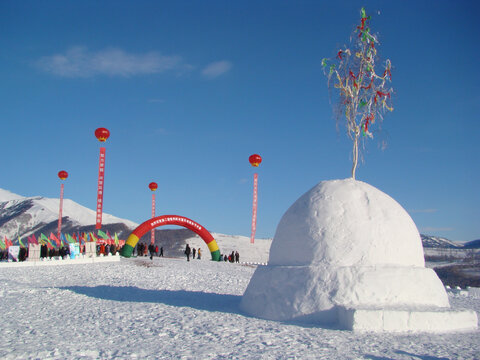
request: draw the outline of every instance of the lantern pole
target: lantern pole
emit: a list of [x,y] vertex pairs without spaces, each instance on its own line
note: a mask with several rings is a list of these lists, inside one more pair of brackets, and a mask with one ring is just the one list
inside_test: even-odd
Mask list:
[[[103,204],[104,185],[105,169],[105,159],[106,151],[105,147],[100,147],[99,164],[98,180],[97,187],[97,192],[96,215],[96,228],[97,230],[101,229],[102,224]],[[105,142],[111,133],[105,128],[99,128],[95,130],[95,135],[100,142]]]
[[[158,184],[154,182],[152,182],[149,184],[149,188],[152,192],[152,220],[155,216],[155,204],[156,200],[155,195],[155,191],[157,190],[158,186]],[[155,231],[153,228],[151,231],[151,244],[153,245],[155,242]]]
[[[155,216],[155,193],[156,192],[152,191],[152,220]],[[151,244],[154,244],[155,242],[155,231],[153,228],[151,231]]]
[[258,174],[256,173],[255,172],[254,177],[253,196],[252,217],[252,222],[251,235],[250,244],[254,244],[255,235],[256,231],[257,208],[258,192]]
[[[254,173],[254,177],[253,196],[252,215],[251,238],[249,243],[254,244],[255,235],[256,231],[257,213],[258,195],[258,173]],[[261,156],[257,154],[254,154],[249,157],[249,161],[252,166],[254,167],[258,167],[262,161],[262,160]]]
[[57,233],[57,237],[60,241],[61,235],[62,217],[63,210],[63,206],[64,188],[64,184],[62,181],[60,189],[60,198],[59,213],[58,224]]
[[[61,185],[60,190],[59,212],[58,224],[57,231],[57,239],[59,239],[60,241],[61,235],[62,220],[63,208],[64,187],[64,183],[62,181]],[[65,171],[61,171],[58,173],[58,177],[63,181],[64,180],[68,177],[68,173]]]
[[103,204],[104,181],[105,167],[105,157],[106,151],[105,147],[100,147],[99,164],[99,168],[97,188],[97,197],[96,226],[96,230],[101,229],[102,222]]

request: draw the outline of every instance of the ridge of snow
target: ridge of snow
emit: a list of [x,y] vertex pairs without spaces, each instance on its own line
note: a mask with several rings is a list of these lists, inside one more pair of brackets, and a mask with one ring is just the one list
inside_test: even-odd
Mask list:
[[[36,218],[44,222],[50,222],[58,219],[59,203],[59,199],[53,198],[36,197],[32,198],[34,205],[28,212],[28,213],[37,215]],[[64,199],[63,204],[63,216],[68,216],[73,221],[83,226],[95,224],[96,220],[96,212],[69,199]],[[106,213],[102,213],[102,224],[124,223],[128,226],[133,228],[139,225],[129,220],[116,217]],[[48,210],[43,216],[39,216],[36,214],[42,213],[42,210]]]
[[426,247],[432,247],[453,248],[462,248],[464,245],[464,243],[451,241],[451,240],[441,237],[422,234],[420,234],[423,246]]
[[[38,196],[28,197],[24,197],[13,193],[7,190],[0,189],[0,202],[7,203],[4,208],[8,208],[24,201],[32,201],[33,206],[25,212],[30,215],[36,224],[41,223],[48,223],[58,219],[59,206],[60,202],[60,198],[50,198]],[[70,199],[64,199],[62,217],[70,217],[70,220],[82,226],[92,225],[96,223],[96,212]],[[107,213],[102,213],[102,224],[123,223],[129,227],[134,228],[139,225],[135,222],[117,217]]]
[[11,192],[7,190],[3,189],[0,188],[0,202],[5,202],[13,200],[19,200],[24,199],[24,197],[17,194]]

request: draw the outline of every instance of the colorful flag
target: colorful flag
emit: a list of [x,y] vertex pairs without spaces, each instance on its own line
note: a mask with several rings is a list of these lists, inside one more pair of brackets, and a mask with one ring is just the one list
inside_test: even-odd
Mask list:
[[103,239],[108,239],[108,237],[106,233],[100,230],[98,230],[98,232],[97,232],[99,237],[101,237]]
[[28,243],[31,244],[38,244],[38,242],[35,236],[35,234],[32,234],[32,236],[28,237]]
[[13,244],[5,235],[5,240],[6,248],[11,247],[9,246],[13,246]]
[[[45,234],[41,233],[40,237],[45,244],[48,242],[49,242],[49,236],[48,238]],[[56,237],[52,234],[54,233],[51,233],[50,238],[52,238],[52,241],[54,237],[55,238]],[[52,237],[53,235],[53,238]]]
[[116,231],[114,235],[115,241],[115,245],[117,245],[118,247],[119,243],[119,241]]
[[50,239],[51,240],[55,241],[57,247],[61,246],[61,243],[59,239],[52,233],[51,233],[49,238],[48,239],[45,235],[46,241],[48,243],[50,243]]
[[21,247],[25,247],[25,246],[21,240],[21,239],[18,235],[18,242]]

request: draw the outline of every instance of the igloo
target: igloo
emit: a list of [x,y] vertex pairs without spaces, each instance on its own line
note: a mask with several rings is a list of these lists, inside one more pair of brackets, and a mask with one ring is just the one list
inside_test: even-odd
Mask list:
[[257,268],[242,298],[241,307],[247,314],[266,319],[284,321],[305,321],[311,323],[331,325],[344,329],[374,331],[446,331],[477,328],[477,314],[470,310],[451,310],[445,288],[434,271],[425,267],[421,238],[414,222],[405,210],[392,198],[369,184],[352,179],[320,182],[296,201],[283,216],[278,226],[271,246],[268,264]]

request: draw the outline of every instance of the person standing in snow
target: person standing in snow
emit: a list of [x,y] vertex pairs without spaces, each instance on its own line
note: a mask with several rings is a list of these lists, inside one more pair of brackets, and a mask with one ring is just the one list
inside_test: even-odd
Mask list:
[[42,244],[40,250],[40,257],[42,258],[46,258],[48,255],[48,248],[46,244]]
[[158,257],[159,248],[157,244],[155,247],[155,255],[157,255]]
[[150,253],[150,259],[153,260],[153,255],[155,251],[155,248],[153,244],[151,244],[148,246],[148,250]]
[[202,249],[198,248],[197,255],[197,259],[200,260],[201,258],[201,250]]
[[235,253],[235,262],[238,263],[239,263],[239,254],[237,250]]
[[191,252],[191,247],[190,249],[189,244],[187,244],[186,246],[185,253],[186,257],[187,255],[187,261],[189,261],[190,254]]
[[160,247],[160,251],[159,256],[160,258],[160,256],[163,257],[163,247]]
[[196,251],[196,250],[194,247],[192,250],[192,259],[195,259]]

